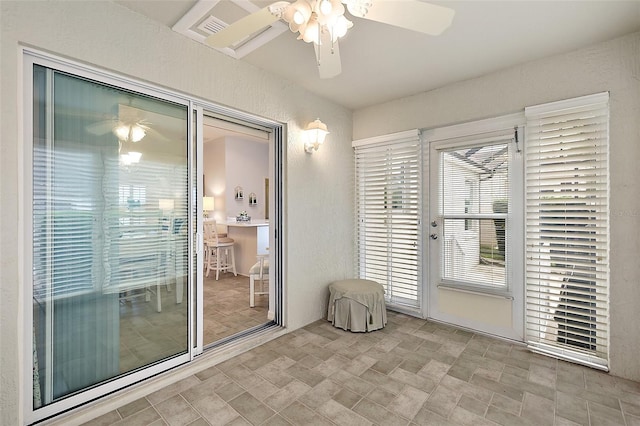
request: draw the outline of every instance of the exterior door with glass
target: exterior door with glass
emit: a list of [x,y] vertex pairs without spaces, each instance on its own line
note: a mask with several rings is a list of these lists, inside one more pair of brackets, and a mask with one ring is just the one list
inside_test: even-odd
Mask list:
[[430,146],[430,182],[429,247],[430,255],[429,316],[435,319],[508,338],[523,340],[522,305],[522,207],[519,192],[522,182],[522,161],[514,140],[514,131],[512,126],[509,131],[498,131],[437,141],[432,139]]

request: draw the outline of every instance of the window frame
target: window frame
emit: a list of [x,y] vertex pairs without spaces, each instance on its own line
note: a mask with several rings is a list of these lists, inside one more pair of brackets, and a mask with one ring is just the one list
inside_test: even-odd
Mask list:
[[[445,216],[450,219],[485,219],[504,218],[508,220],[510,230],[509,237],[505,242],[505,254],[509,251],[511,259],[505,266],[505,286],[499,288],[445,279],[442,275],[442,253],[431,253],[430,264],[431,272],[430,295],[435,288],[444,288],[517,300],[523,300],[524,262],[524,239],[523,155],[519,145],[515,143],[516,128],[519,140],[524,136],[524,114],[518,113],[495,118],[435,129],[428,132],[429,156],[430,195],[431,215],[429,221],[438,223],[432,230],[437,230],[438,237],[443,237],[442,232]],[[473,214],[443,215],[441,210],[440,191],[442,184],[440,154],[444,150],[449,151],[509,140],[509,176],[510,210],[508,214]],[[433,209],[437,209],[437,213],[433,214]]]

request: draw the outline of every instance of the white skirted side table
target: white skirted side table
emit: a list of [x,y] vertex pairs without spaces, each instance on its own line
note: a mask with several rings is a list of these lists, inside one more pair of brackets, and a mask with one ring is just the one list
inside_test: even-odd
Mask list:
[[386,310],[383,287],[376,281],[360,279],[350,279],[333,282],[329,286],[330,293],[327,318],[336,327],[355,332],[368,332],[383,328],[387,322]]

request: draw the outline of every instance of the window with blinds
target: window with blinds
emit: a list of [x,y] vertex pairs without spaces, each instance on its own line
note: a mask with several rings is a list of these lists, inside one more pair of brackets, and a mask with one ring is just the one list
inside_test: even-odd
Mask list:
[[608,92],[585,97],[526,108],[525,113],[527,122],[526,161],[526,337],[531,349],[607,370],[608,356],[609,230],[608,205],[608,125],[609,121]]
[[441,262],[441,285],[460,287],[471,287],[475,290],[504,292],[508,290],[507,270],[508,256],[507,249],[511,227],[509,216],[509,206],[511,201],[509,179],[509,147],[513,137],[511,132],[484,141],[467,143],[463,146],[448,147],[438,150],[439,164],[439,210],[442,223]]
[[360,278],[373,280],[380,283],[385,289],[385,296],[388,304],[420,310],[421,304],[420,271],[421,253],[420,235],[421,195],[421,149],[419,132],[415,130],[372,140],[354,142],[355,160],[355,179],[357,230],[357,271]]

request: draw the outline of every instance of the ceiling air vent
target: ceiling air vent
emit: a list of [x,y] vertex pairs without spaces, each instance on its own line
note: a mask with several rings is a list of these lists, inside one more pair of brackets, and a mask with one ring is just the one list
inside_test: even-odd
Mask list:
[[202,22],[197,28],[206,33],[210,34],[214,34],[227,27],[227,24],[221,20],[213,16],[210,16]]
[[[177,32],[183,34],[201,43],[205,43],[206,38],[210,35],[220,31],[229,25],[226,21],[230,23],[241,17],[246,16],[261,9],[249,0],[200,0],[171,28]],[[232,57],[239,59],[266,43],[287,30],[287,26],[278,21],[227,48],[216,49]],[[229,15],[234,15],[232,19],[228,19]],[[231,7],[233,13],[229,13]]]

